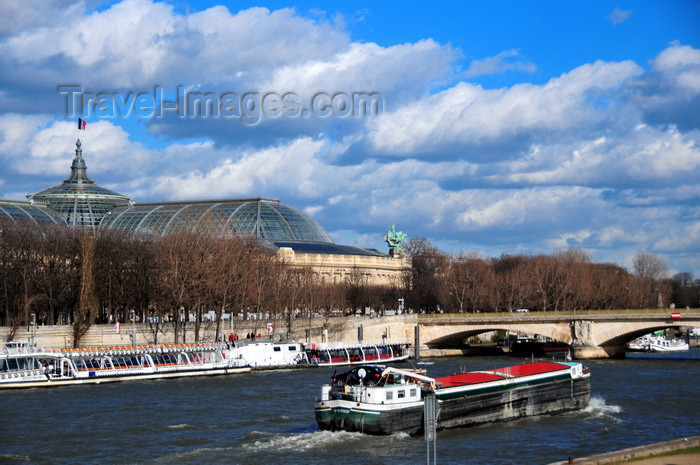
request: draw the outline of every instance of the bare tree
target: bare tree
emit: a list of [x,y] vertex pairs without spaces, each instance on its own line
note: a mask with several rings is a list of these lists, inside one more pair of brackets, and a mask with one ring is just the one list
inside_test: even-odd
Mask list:
[[418,311],[435,312],[439,303],[439,293],[440,285],[439,274],[443,272],[447,263],[447,259],[444,253],[430,243],[426,238],[421,239],[411,239],[406,246],[406,251],[412,258],[411,279],[409,288],[408,301],[409,307]]
[[217,240],[214,245],[211,267],[207,272],[206,284],[209,297],[209,301],[216,312],[216,334],[220,334],[224,330],[221,326],[223,312],[228,310],[230,314],[231,329],[233,330],[234,315],[237,314],[246,293],[248,278],[249,262],[250,255],[249,250],[258,245],[246,238],[235,237]]
[[499,294],[499,301],[505,311],[512,311],[518,308],[527,308],[530,304],[532,293],[532,284],[529,278],[529,270],[530,257],[519,255],[502,255],[500,258],[493,261],[493,268],[495,275],[494,292]]
[[192,233],[182,233],[163,237],[159,242],[158,252],[160,284],[160,295],[161,307],[169,312],[176,342],[185,342],[186,328],[192,309],[198,313],[196,319],[200,318],[199,314],[201,310],[197,303],[204,291],[206,278],[205,272],[213,255],[208,248],[209,242],[204,235]]
[[638,251],[633,258],[633,266],[635,275],[639,277],[656,281],[665,277],[667,269],[666,263],[660,256],[644,251]]
[[463,313],[468,310],[474,312],[487,309],[490,303],[489,295],[493,289],[493,272],[489,263],[485,261],[477,251],[473,251],[467,254],[461,253],[456,259],[450,260],[442,280],[447,285],[443,287],[445,296],[440,300],[453,304],[459,313]]
[[87,332],[95,320],[97,314],[99,302],[96,295],[94,283],[95,241],[92,231],[80,231],[80,243],[81,247],[80,262],[80,289],[78,305],[75,310],[75,314],[73,330],[73,343],[74,347],[79,347],[82,338]]
[[[671,292],[669,287],[659,285],[659,280],[665,277],[667,269],[665,261],[657,255],[644,251],[638,251],[633,258],[634,273],[639,278],[638,285],[639,292],[638,297],[639,301],[638,305],[645,307],[655,307],[662,308],[668,300]],[[668,298],[664,299],[665,294]]]

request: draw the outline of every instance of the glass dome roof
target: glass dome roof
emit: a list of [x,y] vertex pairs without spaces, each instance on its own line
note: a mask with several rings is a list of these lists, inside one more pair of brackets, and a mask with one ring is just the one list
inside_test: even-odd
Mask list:
[[280,203],[277,199],[259,198],[240,199],[147,203],[135,204],[116,208],[106,215],[100,225],[100,229],[108,229],[147,232],[162,236],[175,233],[200,231],[218,237],[251,236],[274,241],[333,243],[332,239],[323,227],[315,220],[301,211]]
[[76,143],[75,157],[72,163],[70,176],[60,184],[27,196],[30,201],[48,206],[60,214],[69,226],[86,226],[94,228],[98,226],[104,215],[113,208],[120,205],[128,205],[129,197],[106,188],[101,187],[88,177],[86,165],[82,156],[81,143],[79,138]]
[[28,202],[12,201],[4,201],[0,200],[0,220],[7,219],[15,221],[24,221],[29,220],[36,223],[47,224],[66,224],[64,218],[59,214],[51,209],[41,205],[35,205]]

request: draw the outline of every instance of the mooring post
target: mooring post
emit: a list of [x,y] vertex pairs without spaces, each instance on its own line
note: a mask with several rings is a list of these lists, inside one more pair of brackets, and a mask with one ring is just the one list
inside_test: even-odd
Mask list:
[[421,326],[417,325],[414,328],[414,357],[416,360],[420,360],[420,327]]
[[[434,392],[430,392],[425,395],[424,400],[424,430],[426,445],[427,465],[433,464],[437,464],[436,455],[436,441],[437,419],[437,400]],[[431,460],[431,443],[432,445],[432,463]]]

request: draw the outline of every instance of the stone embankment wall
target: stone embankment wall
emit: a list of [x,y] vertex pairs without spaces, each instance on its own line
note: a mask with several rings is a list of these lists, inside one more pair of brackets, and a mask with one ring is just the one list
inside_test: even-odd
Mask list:
[[[325,328],[326,342],[332,343],[356,343],[361,331],[363,343],[398,342],[412,342],[414,321],[415,317],[407,315],[375,318],[363,317],[295,319],[290,322],[283,320],[238,320],[222,322],[220,334],[216,335],[216,322],[202,322],[199,333],[199,342],[212,342],[222,337],[227,341],[231,332],[241,340],[245,340],[248,334],[260,335],[262,340],[294,339],[303,342],[318,343],[323,342]],[[161,323],[156,334],[156,327],[147,323],[121,323],[118,333],[113,325],[93,325],[81,340],[80,347],[115,346],[136,344],[140,345],[157,343],[162,344],[174,343],[174,329],[171,323]],[[56,348],[66,348],[73,347],[73,326],[69,325],[51,326],[21,327],[16,331],[13,341],[26,341],[32,337],[37,347]],[[195,323],[187,323],[184,341],[181,333],[179,342],[195,342]],[[10,328],[0,326],[0,343],[8,340]],[[268,324],[272,325],[272,331],[268,333]]]

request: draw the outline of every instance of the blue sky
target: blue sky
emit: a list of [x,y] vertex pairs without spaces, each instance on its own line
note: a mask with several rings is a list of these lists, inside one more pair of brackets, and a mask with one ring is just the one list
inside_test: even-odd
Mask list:
[[[549,253],[567,247],[585,248],[594,260],[630,267],[633,254],[644,249],[666,259],[670,274],[688,271],[700,278],[700,31],[700,4],[690,1],[552,2],[430,2],[409,6],[404,2],[295,2],[155,1],[30,0],[2,3],[0,13],[0,198],[19,199],[66,178],[78,134],[91,177],[137,201],[269,196],[307,212],[323,224],[337,243],[385,249],[383,236],[391,223],[412,238],[425,237],[447,252],[479,250],[484,256]],[[179,117],[174,110],[140,115],[114,106],[139,94],[154,95],[158,87],[172,101],[179,91],[209,93],[220,104],[226,94],[251,95],[258,111],[264,95],[295,96],[298,110],[309,109],[314,95],[374,94],[381,97],[381,115],[343,116],[341,109],[328,115],[263,114],[255,124],[222,114]],[[60,85],[76,85],[84,92],[111,96],[98,113],[68,114]],[[79,115],[89,123],[85,132],[75,129]],[[274,112],[278,101],[265,108]]]

